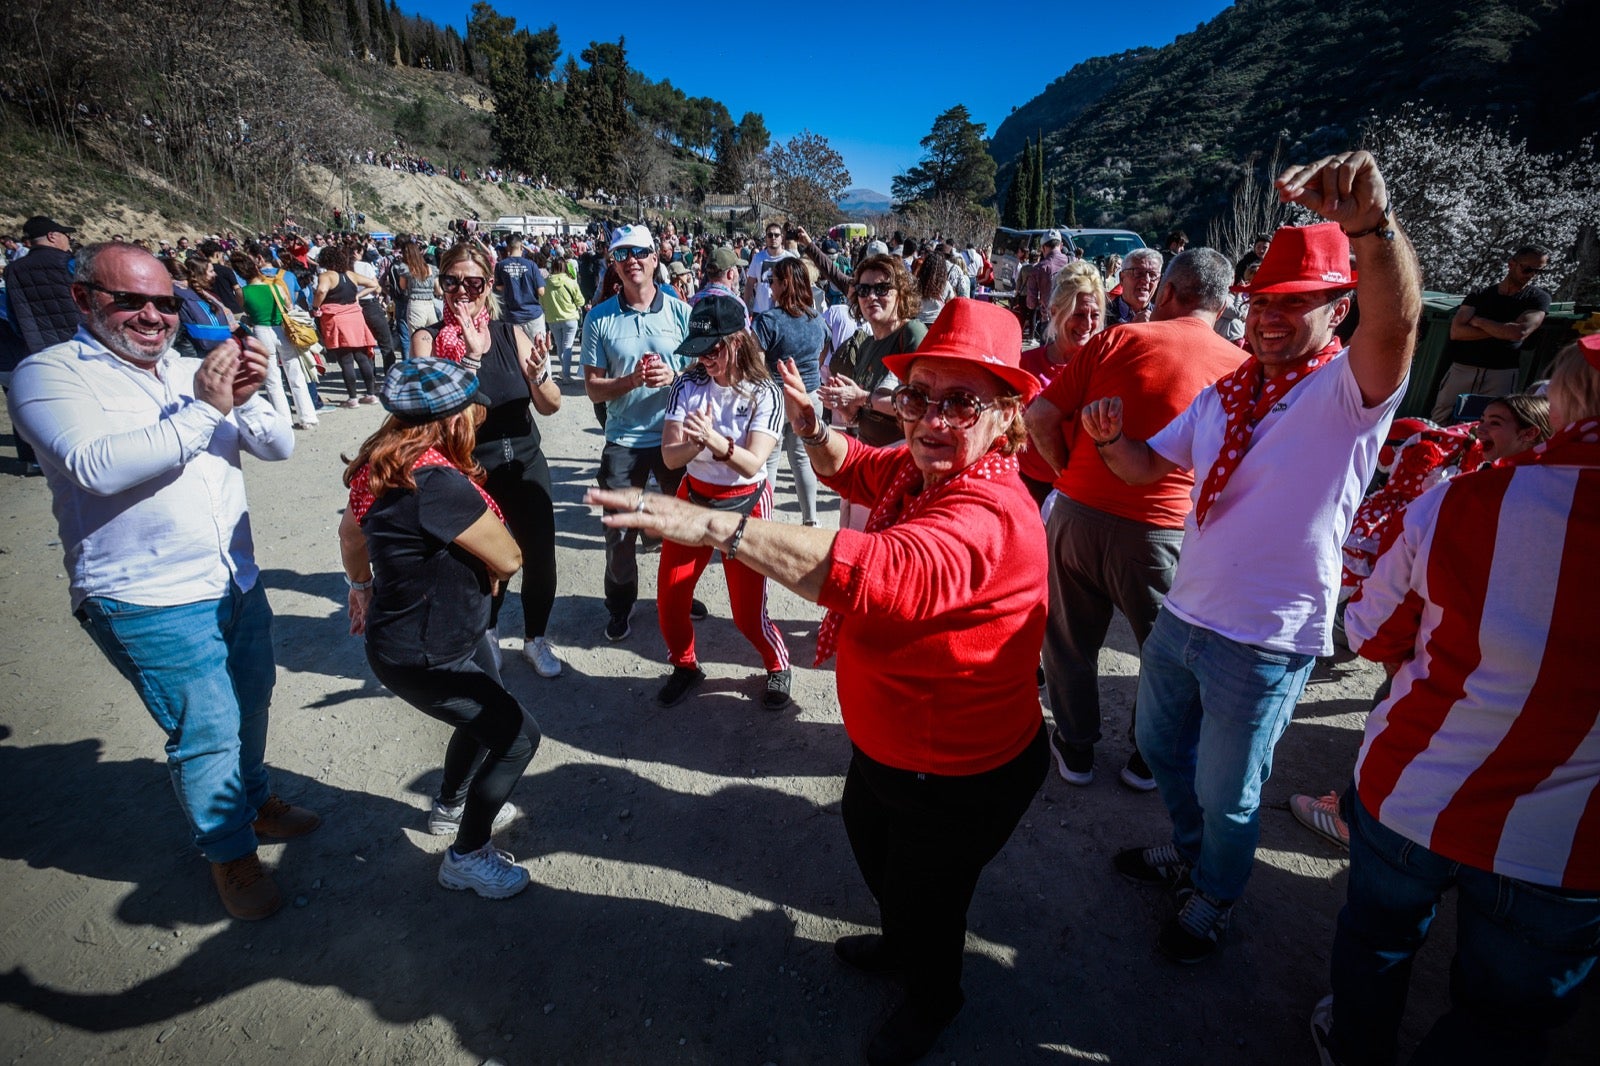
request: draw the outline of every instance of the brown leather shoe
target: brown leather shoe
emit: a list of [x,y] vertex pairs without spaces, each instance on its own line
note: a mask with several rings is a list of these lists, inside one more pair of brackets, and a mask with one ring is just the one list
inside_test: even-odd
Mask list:
[[223,905],[230,915],[241,920],[252,921],[266,918],[281,908],[284,900],[274,880],[263,868],[256,853],[251,853],[226,863],[212,863],[212,876]]
[[273,794],[259,809],[253,826],[257,835],[278,838],[291,838],[305,835],[315,830],[321,823],[321,817],[310,810],[293,806]]

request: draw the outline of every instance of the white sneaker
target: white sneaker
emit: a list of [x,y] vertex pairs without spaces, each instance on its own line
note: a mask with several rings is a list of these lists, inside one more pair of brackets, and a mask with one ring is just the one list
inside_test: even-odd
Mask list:
[[542,635],[525,642],[522,651],[524,657],[541,677],[554,678],[560,675],[562,667],[553,647]]
[[1313,1010],[1310,1020],[1310,1026],[1319,1058],[1320,1066],[1340,1066],[1329,1044],[1332,1017],[1331,1010],[1333,998],[1331,994],[1318,1001]]
[[526,869],[518,866],[510,853],[497,849],[492,844],[458,857],[452,849],[447,850],[439,872],[438,880],[441,885],[452,890],[472,890],[482,897],[490,899],[504,899],[515,895],[527,887],[532,877]]
[[[449,835],[457,832],[464,812],[464,803],[453,807],[446,807],[435,798],[432,805],[428,821],[428,830],[431,835]],[[516,807],[508,802],[502,806],[495,816],[491,828],[491,833],[498,833],[509,825],[519,813]]]

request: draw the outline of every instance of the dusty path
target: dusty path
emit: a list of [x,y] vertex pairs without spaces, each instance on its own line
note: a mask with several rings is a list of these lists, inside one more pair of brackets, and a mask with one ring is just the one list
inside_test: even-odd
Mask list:
[[[547,682],[507,651],[507,683],[535,712],[546,738],[514,799],[526,813],[502,843],[533,869],[534,885],[514,901],[490,902],[446,892],[433,881],[443,841],[422,832],[445,731],[378,689],[345,625],[334,532],[342,499],[338,460],[378,424],[377,408],[330,412],[288,463],[246,467],[258,550],[275,613],[279,675],[269,753],[279,791],[327,816],[316,835],[263,850],[294,905],[262,924],[227,922],[180,824],[148,715],[73,623],[46,487],[0,461],[0,617],[6,618],[0,734],[0,1057],[21,1062],[809,1063],[858,1061],[864,1036],[894,1002],[893,988],[836,965],[831,939],[874,922],[874,908],[850,858],[837,807],[847,754],[828,672],[796,667],[796,706],[776,716],[758,707],[760,664],[730,623],[722,578],[709,570],[701,590],[714,615],[699,627],[710,682],[699,697],[667,712],[653,704],[665,657],[647,597],[628,641],[612,647],[601,636],[599,523],[579,501],[593,474],[601,439],[577,387],[567,386],[567,406],[543,425],[559,501],[561,595],[550,632],[568,663],[563,677]],[[1344,855],[1296,826],[1284,805],[1291,792],[1331,788],[1347,778],[1376,671],[1356,661],[1320,663],[1268,782],[1260,861],[1224,952],[1201,968],[1181,969],[1156,958],[1151,944],[1164,904],[1110,873],[1115,848],[1164,839],[1160,801],[1114,783],[1125,748],[1106,743],[1096,784],[1076,790],[1052,776],[1010,844],[987,872],[972,910],[965,985],[969,1004],[929,1062],[1314,1063],[1304,1019],[1324,988],[1331,929],[1346,879]],[[1444,1003],[1451,910],[1417,972],[1407,1042]],[[1133,690],[1131,637],[1120,628],[1106,657],[1109,735],[1119,734]],[[811,662],[819,610],[780,590],[771,605],[798,664]],[[1600,998],[1591,987],[1584,1016],[1562,1033],[1562,1063],[1588,1063],[1600,1037]]]

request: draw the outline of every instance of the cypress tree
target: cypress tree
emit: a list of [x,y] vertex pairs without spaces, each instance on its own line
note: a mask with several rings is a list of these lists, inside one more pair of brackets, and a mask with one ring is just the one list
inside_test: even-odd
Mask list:
[[1045,206],[1044,185],[1044,157],[1042,131],[1039,131],[1039,137],[1034,149],[1034,165],[1031,201],[1034,212],[1033,221],[1029,228],[1041,228],[1047,224],[1044,215]]
[[1008,185],[1001,215],[1001,225],[1012,228],[1020,228],[1021,224],[1020,211],[1020,191],[1023,185],[1022,176],[1022,166],[1020,161],[1013,171],[1012,178]]
[[1073,186],[1069,181],[1066,188],[1065,215],[1065,222],[1068,227],[1074,229],[1080,228],[1075,211],[1075,194]]
[[1055,195],[1055,189],[1053,181],[1046,183],[1044,206],[1040,226],[1045,227],[1052,227],[1056,226]]

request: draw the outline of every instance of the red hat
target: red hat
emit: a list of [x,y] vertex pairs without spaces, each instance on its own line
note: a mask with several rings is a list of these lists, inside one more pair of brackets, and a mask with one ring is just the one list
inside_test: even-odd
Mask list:
[[1600,370],[1600,333],[1592,333],[1580,337],[1576,342],[1579,346],[1582,354],[1588,364],[1596,370]]
[[914,351],[887,356],[883,360],[884,366],[902,380],[907,379],[913,362],[925,358],[939,358],[974,363],[1018,390],[1026,404],[1042,389],[1038,378],[1020,367],[1022,339],[1019,321],[1012,312],[988,302],[965,298],[956,298],[948,301],[920,344]]
[[1276,231],[1268,250],[1250,283],[1232,286],[1231,291],[1237,293],[1294,293],[1351,289],[1356,285],[1357,276],[1350,262],[1350,247],[1348,238],[1337,223],[1327,222],[1303,227],[1282,227]]

